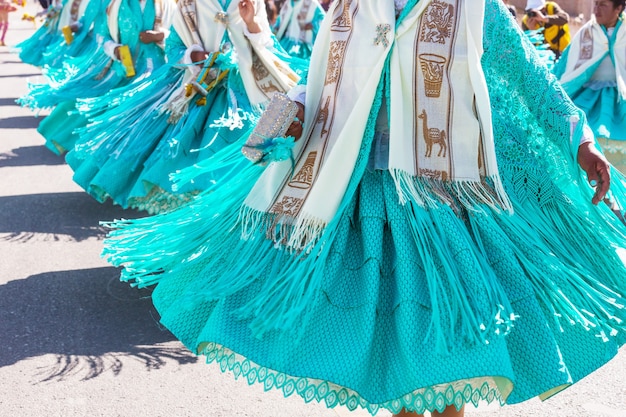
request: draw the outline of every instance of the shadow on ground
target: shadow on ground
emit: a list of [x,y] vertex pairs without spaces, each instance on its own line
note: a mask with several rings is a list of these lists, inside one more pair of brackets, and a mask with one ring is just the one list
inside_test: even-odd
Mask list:
[[0,119],[0,129],[36,129],[40,122],[39,118],[32,116],[19,116],[15,117]]
[[0,197],[0,232],[3,236],[0,239],[19,242],[26,242],[32,239],[51,240],[67,240],[80,241],[91,238],[103,238],[108,231],[99,225],[99,221],[126,218],[133,218],[144,217],[146,213],[133,210],[125,210],[108,202],[103,204],[96,201],[85,192],[68,192],[66,193],[34,194]]
[[0,78],[4,78],[29,77],[34,77],[41,76],[41,73],[21,73],[19,74],[12,74],[0,75]]
[[10,151],[6,153],[0,153],[0,167],[34,166],[41,165],[63,165],[65,162],[64,157],[55,154],[49,150],[44,146],[24,146]]
[[17,106],[17,104],[15,100],[17,100],[17,97],[14,97],[10,98],[0,98],[0,106]]
[[0,367],[10,366],[21,360],[48,354],[56,355],[56,363],[40,369],[39,382],[77,378],[84,380],[92,379],[106,372],[120,373],[128,361],[139,361],[149,370],[158,369],[170,363],[181,365],[195,363],[198,358],[179,344],[159,345],[176,339],[159,325],[157,315],[151,303],[149,290],[132,288],[126,283],[119,282],[119,270],[112,267],[90,269],[50,272],[12,281],[0,286],[0,331],[3,341],[0,353]]

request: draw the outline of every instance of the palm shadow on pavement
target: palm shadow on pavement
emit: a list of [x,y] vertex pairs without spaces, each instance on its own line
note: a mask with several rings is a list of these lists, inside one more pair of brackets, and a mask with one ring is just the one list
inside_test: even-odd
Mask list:
[[184,365],[197,362],[197,357],[178,343],[167,343],[176,339],[159,325],[157,315],[151,303],[149,289],[137,289],[119,281],[119,270],[111,267],[89,269],[48,272],[9,282],[0,286],[0,332],[3,336],[3,348],[0,352],[0,367],[10,366],[21,360],[51,354],[56,358],[51,365],[40,368],[39,382],[77,378],[88,380],[107,372],[119,374],[127,361],[139,361],[149,370],[156,370],[168,364]]
[[39,125],[40,121],[37,117],[31,116],[15,116],[17,117],[12,117],[0,119],[0,129],[31,129],[35,128]]
[[96,201],[84,192],[67,192],[65,193],[34,194],[0,197],[0,210],[3,214],[0,218],[0,240],[20,242],[26,242],[33,239],[58,241],[63,240],[80,241],[92,238],[103,238],[106,234],[107,230],[99,225],[99,220],[110,220],[122,218],[138,218],[147,214],[133,210],[125,210],[108,202],[103,204]]
[[18,77],[22,78],[27,77],[40,77],[41,75],[41,73],[22,73],[20,74],[14,74],[0,75],[0,78],[13,78]]
[[17,105],[16,100],[19,98],[15,97],[12,97],[8,98],[0,98],[0,106],[15,106]]
[[24,146],[11,150],[10,152],[0,153],[0,167],[32,166],[41,165],[61,165],[65,164],[64,157],[55,154],[43,146]]

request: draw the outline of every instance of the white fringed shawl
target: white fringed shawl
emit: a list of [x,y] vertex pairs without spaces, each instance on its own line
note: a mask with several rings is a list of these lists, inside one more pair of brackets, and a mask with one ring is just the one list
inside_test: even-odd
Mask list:
[[616,72],[616,77],[617,87],[622,100],[626,100],[626,52],[626,27],[622,21],[616,29],[616,33],[613,34],[615,40],[611,48],[610,43],[604,30],[596,21],[593,15],[590,21],[579,30],[569,46],[568,58],[564,72],[559,81],[563,84],[566,89],[568,84],[584,74],[587,71],[602,60],[607,54],[611,54]]
[[291,163],[277,163],[269,166],[245,201],[248,231],[264,224],[272,238],[293,248],[302,249],[313,243],[336,214],[353,173],[375,95],[389,56],[390,92],[390,149],[389,168],[394,176],[401,202],[410,200],[425,207],[434,201],[448,202],[452,199],[471,209],[484,203],[499,208],[510,209],[510,204],[499,178],[491,126],[491,113],[487,86],[481,66],[484,1],[440,0],[420,0],[396,29],[394,3],[390,1],[368,0],[343,0],[336,3],[335,10],[327,15],[312,54],[306,101],[305,133],[295,146],[296,165],[293,177]]
[[64,7],[59,18],[58,27],[62,28],[71,24],[78,21],[84,14],[88,4],[89,4],[89,0],[72,0],[67,3]]
[[279,39],[287,38],[299,40],[309,45],[313,44],[313,34],[312,30],[302,30],[301,24],[311,23],[316,13],[317,8],[320,7],[316,0],[300,0],[296,2],[292,0],[287,0],[281,8],[280,13],[279,27],[276,31],[276,37]]
[[[288,66],[263,45],[258,45],[247,38],[244,33],[245,23],[239,14],[238,1],[232,1],[225,11],[217,0],[180,0],[174,18],[173,26],[187,48],[197,45],[207,52],[219,51],[225,32],[228,31],[228,36],[237,54],[237,59],[241,75],[248,98],[253,105],[265,103],[275,91],[286,92],[296,84],[299,78]],[[166,106],[177,120],[186,110],[187,103],[194,97],[186,97],[184,93],[185,84],[196,78],[200,69],[196,64],[187,67],[186,73],[181,85]],[[263,0],[254,0],[254,4],[258,21],[263,31],[270,33]],[[211,19],[213,24],[199,29],[198,17]]]

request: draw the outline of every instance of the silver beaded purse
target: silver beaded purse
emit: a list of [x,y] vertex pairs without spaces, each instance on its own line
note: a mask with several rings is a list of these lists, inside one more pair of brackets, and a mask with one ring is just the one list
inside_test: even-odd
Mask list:
[[282,138],[291,124],[295,119],[299,107],[287,95],[280,93],[275,93],[272,97],[266,108],[242,149],[242,152],[246,158],[255,163],[271,162],[265,160],[267,155],[271,153],[277,138]]

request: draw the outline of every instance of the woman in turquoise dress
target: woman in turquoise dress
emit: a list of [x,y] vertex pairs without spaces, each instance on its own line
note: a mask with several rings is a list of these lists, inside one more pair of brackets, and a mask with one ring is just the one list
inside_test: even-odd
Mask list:
[[[143,209],[153,213],[173,208],[215,183],[219,174],[201,176],[180,189],[173,189],[169,174],[202,161],[221,149],[234,143],[249,130],[261,106],[277,91],[287,91],[298,81],[298,75],[288,67],[296,61],[284,53],[272,35],[262,1],[217,0],[187,1],[180,0],[172,31],[167,41],[167,56],[170,64],[139,83],[124,91],[115,91],[98,99],[85,101],[82,107],[88,113],[95,113],[91,124],[80,131],[81,139],[65,159],[75,172],[74,180],[100,202],[109,198],[121,206]],[[111,122],[117,127],[111,130]]]
[[[512,405],[536,396],[545,399],[575,383],[613,358],[626,339],[624,227],[602,201],[610,187],[616,195],[623,195],[625,182],[596,149],[583,113],[576,108],[536,55],[500,0],[340,0],[333,3],[315,43],[305,93],[294,89],[289,95],[300,104],[300,114],[287,133],[296,139],[291,160],[277,161],[265,167],[253,164],[232,173],[224,183],[172,212],[136,220],[114,222],[103,253],[111,263],[125,267],[121,277],[138,285],[156,285],[152,297],[162,321],[188,348],[251,384],[335,406],[363,407],[373,414],[384,408],[398,415],[419,415],[427,411],[461,416],[466,405],[486,401]],[[233,156],[223,152],[205,163],[204,170]],[[177,175],[179,182],[195,176],[192,167]]]
[[626,4],[625,0],[602,0],[594,2],[594,16],[576,34],[570,45],[558,62],[555,71],[564,88],[576,105],[584,111],[598,141],[609,161],[623,173],[626,173],[626,83],[626,56],[623,52],[626,48],[626,32],[624,8]]
[[98,44],[93,30],[97,21],[106,11],[107,2],[102,0],[67,0],[61,12],[57,26],[61,36],[49,45],[43,55],[42,63],[46,77],[57,80],[67,75],[63,72],[59,74],[51,69],[61,67],[66,59],[70,57],[90,55],[97,50]]
[[15,46],[17,52],[21,61],[28,64],[40,67],[44,65],[44,54],[48,46],[58,41],[62,38],[61,28],[58,24],[65,3],[61,0],[56,0],[51,2],[47,9],[41,13],[46,17],[41,27],[37,30],[27,39]]
[[322,7],[317,0],[287,0],[282,4],[274,29],[276,36],[283,47],[290,55],[304,59],[309,59],[322,19],[323,20],[325,13]]
[[[28,94],[19,99],[22,104],[34,109],[55,108],[39,125],[38,132],[45,138],[47,147],[58,155],[72,149],[78,137],[74,130],[86,125],[87,120],[76,108],[76,100],[80,98],[97,97],[104,94],[117,87],[121,87],[146,76],[166,62],[163,43],[169,28],[174,3],[170,0],[112,0],[108,5],[106,11],[95,25],[95,31],[99,47],[95,53],[65,59],[63,70],[66,76],[53,76],[48,83],[31,85]],[[129,61],[125,64],[120,58],[120,52],[123,48],[128,51]]]

